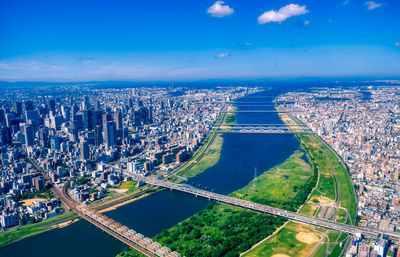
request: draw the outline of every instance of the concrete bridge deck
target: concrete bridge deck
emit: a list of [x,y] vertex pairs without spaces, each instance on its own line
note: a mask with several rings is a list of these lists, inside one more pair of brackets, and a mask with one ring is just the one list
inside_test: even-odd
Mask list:
[[205,198],[211,200],[215,200],[224,203],[272,215],[284,217],[298,222],[334,230],[354,235],[357,234],[362,234],[366,237],[371,238],[375,238],[381,234],[386,234],[391,240],[400,241],[400,233],[374,230],[366,228],[354,226],[309,216],[269,206],[248,201],[227,196],[204,190],[198,189],[189,185],[183,184],[177,184],[166,181],[158,180],[136,175],[133,179],[143,181],[148,184],[182,192]]

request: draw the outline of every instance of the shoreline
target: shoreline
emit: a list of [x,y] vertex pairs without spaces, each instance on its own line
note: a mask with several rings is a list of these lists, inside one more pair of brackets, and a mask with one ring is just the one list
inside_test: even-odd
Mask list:
[[[280,231],[288,225],[285,223],[272,234],[251,247],[250,249],[240,254],[242,256],[254,250],[255,252],[252,254],[259,254],[262,249],[267,249],[268,243],[266,243],[262,248],[260,245],[265,242]],[[289,114],[279,114],[280,119],[284,122],[286,126],[288,126],[289,130],[293,130],[289,127],[298,124],[294,118]],[[317,244],[310,249],[306,250],[308,254],[307,256],[314,253],[321,247],[325,247],[325,243],[324,240],[327,235],[323,234],[322,236],[320,233],[320,237]],[[305,202],[299,207],[298,212],[303,209],[304,206],[309,203],[312,196],[314,192],[320,184],[320,176],[321,174],[317,163],[318,171],[318,179],[316,184],[308,196]],[[296,137],[300,142],[304,149],[306,153],[310,150],[307,146],[300,138],[296,136]],[[313,137],[321,142],[322,144],[327,145],[325,141],[321,137],[309,135],[311,139]],[[335,244],[330,251],[331,254],[339,244],[340,240],[340,233]],[[343,163],[340,157],[336,153],[334,156],[340,164],[344,167]],[[332,149],[328,145],[328,149],[335,153]],[[301,248],[299,253],[306,248]],[[276,109],[279,110],[279,106],[276,106]],[[337,177],[335,180],[340,183]],[[256,250],[259,245],[260,249]],[[276,254],[280,254],[280,252],[276,252]],[[313,216],[317,215],[315,212]],[[288,254],[285,252],[281,252],[283,253]]]
[[147,193],[142,195],[141,195],[137,197],[124,201],[111,206],[104,209],[99,210],[98,212],[103,213],[111,211],[118,209],[118,208],[128,204],[136,201],[146,197],[152,194],[153,193]]

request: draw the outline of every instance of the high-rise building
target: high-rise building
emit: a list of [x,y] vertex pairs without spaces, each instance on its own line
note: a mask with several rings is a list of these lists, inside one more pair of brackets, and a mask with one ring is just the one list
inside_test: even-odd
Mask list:
[[4,109],[0,109],[0,124],[5,124],[6,119],[4,118],[6,118],[5,111]]
[[14,111],[18,114],[16,115],[21,116],[23,112],[22,103],[17,101],[15,102],[14,103]]
[[60,149],[60,146],[59,137],[55,136],[53,136],[50,138],[50,142],[51,150],[54,150],[52,151]]
[[87,141],[82,141],[80,144],[80,156],[81,160],[88,160],[89,158],[89,145]]
[[28,146],[33,146],[34,144],[35,139],[34,132],[35,134],[34,127],[30,125],[25,125],[24,131],[25,137],[25,144],[28,148]]
[[11,129],[3,125],[0,125],[0,146],[7,145],[12,143],[11,130]]
[[50,145],[49,140],[49,132],[47,127],[43,127],[38,130],[39,144],[44,147],[49,148]]
[[69,129],[70,135],[70,140],[73,142],[78,142],[79,140],[78,135],[78,131],[79,131],[77,127],[75,119],[74,121],[73,119],[70,123]]
[[48,99],[48,109],[54,113],[55,113],[55,100],[53,99]]
[[64,120],[69,121],[71,117],[70,112],[70,108],[64,105],[62,105],[61,108],[61,112],[64,119]]
[[108,122],[103,125],[103,134],[104,142],[107,148],[116,144],[116,126],[114,122]]
[[25,111],[25,117],[26,123],[37,125],[39,125],[40,121],[38,120],[40,120],[39,115],[37,111],[38,110],[29,110]]
[[61,125],[63,121],[63,117],[61,116],[52,116],[51,119],[51,128],[56,129],[56,130],[60,129]]
[[45,188],[45,183],[43,179],[39,177],[34,177],[33,179],[36,190],[41,190]]
[[122,130],[123,126],[122,121],[122,114],[121,110],[116,110],[118,111],[114,112],[114,121],[116,124],[116,129],[118,130]]
[[97,125],[95,128],[95,145],[98,146],[102,144],[103,142],[102,130],[102,126],[101,125]]
[[34,108],[33,103],[30,101],[24,101],[23,106],[24,111],[33,110]]

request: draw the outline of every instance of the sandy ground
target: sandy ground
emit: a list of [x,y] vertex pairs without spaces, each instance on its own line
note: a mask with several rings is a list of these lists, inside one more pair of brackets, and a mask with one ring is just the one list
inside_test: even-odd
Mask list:
[[270,257],[291,257],[285,254],[275,254]]
[[109,191],[111,191],[122,194],[123,193],[127,192],[129,189],[124,189],[110,188]]
[[78,218],[76,219],[67,221],[54,226],[55,228],[59,227],[57,228],[62,228],[67,226],[79,220]]
[[34,203],[34,201],[41,201],[45,202],[48,200],[44,198],[34,198],[32,199],[27,199],[20,202],[23,206],[28,206]]
[[114,205],[108,208],[104,209],[98,212],[102,213],[110,211],[117,209],[117,208],[130,203],[145,197],[149,195],[148,194],[144,194],[139,197],[125,201],[121,203]]
[[335,202],[331,199],[330,198],[321,196],[321,197],[316,198],[319,200],[319,204],[322,205],[329,205]]
[[312,244],[319,241],[319,237],[314,233],[300,232],[296,234],[296,239],[301,242],[308,244]]

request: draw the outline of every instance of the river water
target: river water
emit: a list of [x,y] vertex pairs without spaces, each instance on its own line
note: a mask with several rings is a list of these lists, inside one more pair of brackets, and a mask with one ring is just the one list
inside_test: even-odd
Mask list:
[[[299,149],[299,143],[293,135],[243,134],[225,134],[220,159],[217,164],[195,177],[189,180],[190,183],[211,189],[218,193],[227,194],[247,185],[255,177],[255,166],[260,173],[282,162],[292,154],[295,150]],[[98,229],[84,221],[79,221],[67,227],[46,232],[0,248],[0,256],[31,256],[51,257],[55,256],[66,257],[86,257],[90,256],[103,257],[112,257],[127,248],[125,245]],[[206,207],[210,201],[182,193],[164,190],[104,214],[147,236],[151,237],[200,211]],[[264,91],[238,100],[238,110],[270,110],[274,108],[270,105],[277,91]],[[276,113],[237,113],[237,122],[244,124],[283,124]],[[250,102],[254,103],[249,107]]]

